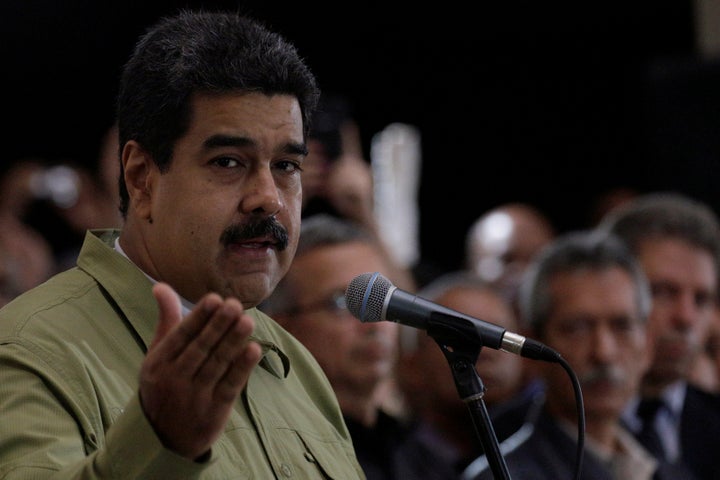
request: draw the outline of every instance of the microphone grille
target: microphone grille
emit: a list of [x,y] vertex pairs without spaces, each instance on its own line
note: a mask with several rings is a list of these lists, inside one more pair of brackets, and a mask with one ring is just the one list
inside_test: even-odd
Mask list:
[[372,273],[365,273],[358,276],[351,281],[346,290],[346,302],[348,310],[357,318],[363,322],[375,322],[383,320],[382,315],[383,306],[388,293],[393,286],[389,280],[377,272]]

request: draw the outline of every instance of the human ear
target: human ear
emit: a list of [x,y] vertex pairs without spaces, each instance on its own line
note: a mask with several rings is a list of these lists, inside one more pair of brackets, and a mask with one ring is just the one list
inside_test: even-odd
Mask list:
[[129,200],[129,210],[134,211],[136,216],[152,223],[151,203],[153,188],[152,190],[153,181],[157,168],[152,159],[151,155],[140,144],[133,140],[131,140],[124,145],[121,159],[123,167],[124,180],[128,192]]

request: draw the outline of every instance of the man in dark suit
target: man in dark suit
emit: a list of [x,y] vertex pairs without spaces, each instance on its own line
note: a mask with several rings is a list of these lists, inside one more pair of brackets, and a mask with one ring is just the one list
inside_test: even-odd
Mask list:
[[[689,197],[673,193],[655,193],[638,197],[606,216],[599,226],[620,236],[636,254],[649,280],[653,294],[653,304],[648,328],[654,344],[653,361],[642,382],[640,395],[630,403],[623,417],[627,424],[658,457],[688,465],[700,479],[720,479],[719,440],[720,436],[720,397],[700,389],[688,382],[691,367],[701,351],[706,333],[710,327],[717,305],[720,245],[720,227],[717,217],[709,206]],[[644,405],[654,402],[653,414],[643,419]]]
[[[484,450],[481,440],[474,427],[466,404],[462,401],[447,358],[433,336],[414,327],[400,326],[400,358],[398,366],[398,381],[405,394],[407,405],[416,416],[419,434],[413,438],[430,451],[438,452],[461,473]],[[527,382],[524,375],[525,363],[522,357],[489,348],[482,348],[475,363],[475,368],[484,386],[483,397],[495,435],[500,442],[513,434],[525,424],[535,418],[542,395],[542,381]],[[439,276],[418,291],[418,296],[443,306],[492,323],[512,331],[518,331],[519,324],[515,309],[497,285],[491,284],[474,273],[467,271],[455,271]]]
[[[520,286],[518,305],[532,336],[559,353],[576,374],[583,394],[586,432],[580,478],[587,480],[690,480],[692,475],[653,457],[622,425],[620,417],[627,402],[633,397],[650,362],[646,325],[651,306],[651,296],[648,282],[634,256],[620,240],[601,232],[583,231],[562,235],[542,251],[529,267]],[[536,362],[532,364],[545,383],[545,401],[541,414],[534,424],[528,424],[500,445],[511,478],[541,480],[571,480],[578,466],[577,454],[579,446],[577,402],[567,372],[556,363]],[[479,457],[465,472],[465,479],[486,480],[493,479],[485,457]]]

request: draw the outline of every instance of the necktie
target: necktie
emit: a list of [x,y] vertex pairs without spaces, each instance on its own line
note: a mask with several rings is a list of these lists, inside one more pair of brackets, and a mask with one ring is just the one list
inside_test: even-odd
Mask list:
[[642,422],[642,427],[640,431],[637,435],[638,440],[643,444],[652,455],[659,459],[665,459],[665,451],[660,437],[654,423],[655,418],[658,411],[663,404],[662,400],[655,398],[648,398],[641,401],[638,406],[637,413]]

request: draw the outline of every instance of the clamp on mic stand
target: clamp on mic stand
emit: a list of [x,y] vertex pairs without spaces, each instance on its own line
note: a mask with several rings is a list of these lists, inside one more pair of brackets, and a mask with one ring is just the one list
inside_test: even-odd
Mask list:
[[427,329],[427,334],[431,336],[440,347],[448,362],[452,372],[456,387],[462,401],[465,402],[470,412],[475,430],[483,447],[489,465],[496,480],[509,480],[510,476],[504,459],[500,451],[498,441],[486,406],[483,399],[485,388],[476,370],[475,365],[482,347],[480,343],[469,341],[460,333],[439,325],[437,327],[431,326]]

